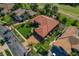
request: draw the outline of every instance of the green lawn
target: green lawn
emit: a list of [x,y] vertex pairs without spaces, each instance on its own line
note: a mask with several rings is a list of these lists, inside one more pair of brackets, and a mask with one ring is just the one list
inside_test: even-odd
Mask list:
[[63,12],[68,13],[73,15],[79,17],[79,6],[75,7],[74,7],[67,5],[58,5],[60,11],[65,11]]
[[63,14],[60,14],[60,18],[59,19],[62,24],[63,18],[67,18],[67,21],[65,25],[68,26],[73,26],[71,24],[76,20],[74,19],[69,17]]
[[38,6],[39,9],[43,9],[45,5],[46,4],[43,4],[39,3]]
[[71,24],[75,21],[73,19],[69,19],[66,23],[66,26],[73,26]]
[[26,25],[29,25],[26,23],[27,24],[22,24],[17,27],[18,31],[26,38],[31,34],[31,27]]
[[11,19],[10,15],[6,15],[0,20],[8,24],[11,24],[12,22],[12,17]]
[[31,28],[28,27],[28,29],[25,25],[24,27],[21,27],[18,29],[21,34],[25,37],[27,37],[27,35],[29,35],[31,31]]

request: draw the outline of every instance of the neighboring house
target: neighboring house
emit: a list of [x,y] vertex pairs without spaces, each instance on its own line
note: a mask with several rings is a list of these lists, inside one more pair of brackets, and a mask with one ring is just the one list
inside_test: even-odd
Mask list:
[[27,10],[19,8],[20,9],[18,9],[14,11],[13,10],[13,15],[14,21],[21,22],[25,20],[29,19],[29,17],[36,15],[36,12],[34,12],[31,10]]
[[25,13],[25,9],[22,9],[20,8],[18,9],[14,11],[13,10],[13,15],[14,21],[20,22],[26,20],[27,19],[27,15]]
[[31,16],[32,16],[32,17],[37,15],[37,12],[35,12],[31,10],[26,10],[27,13]]
[[41,16],[38,16],[33,19],[33,23],[35,23],[35,22],[39,24],[39,27],[34,29],[34,34],[36,38],[40,41],[41,41],[47,37],[47,35],[48,35],[58,26],[59,22],[56,20],[47,16],[39,15]]
[[0,15],[7,14],[5,13],[10,13],[12,8],[13,8],[14,4],[0,4]]
[[[66,52],[66,54],[70,55],[72,51],[72,49],[74,49],[78,51],[79,51],[79,30],[75,27],[69,27],[58,39],[54,42],[53,43],[53,48],[55,46],[59,48],[61,50],[63,51],[60,53],[59,54],[59,56],[62,55],[62,53]],[[58,52],[54,52],[56,51],[54,49],[53,52],[52,51],[51,49],[52,54],[53,53],[56,53],[54,54],[58,55]],[[64,50],[62,50],[62,49],[63,49]],[[64,55],[65,54],[63,54],[63,55]]]

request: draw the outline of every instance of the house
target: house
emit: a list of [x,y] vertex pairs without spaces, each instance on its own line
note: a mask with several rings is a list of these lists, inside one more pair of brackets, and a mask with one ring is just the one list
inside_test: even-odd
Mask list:
[[49,36],[50,32],[51,32],[58,26],[59,22],[56,20],[47,16],[41,15],[39,16],[35,16],[37,17],[33,18],[33,23],[35,23],[35,22],[39,24],[39,27],[34,29],[34,34],[37,39],[38,37],[39,42],[40,41],[46,38],[48,34]]
[[12,8],[13,8],[14,4],[0,4],[0,15],[8,13],[10,13]]
[[14,21],[20,22],[26,20],[27,19],[26,10],[24,9],[18,8],[20,9],[16,9],[18,10],[13,11],[13,15]]
[[26,10],[26,11],[29,15],[33,17],[33,16],[37,15],[37,12],[30,10]]
[[[67,30],[54,42],[53,43],[53,48],[55,46],[59,48],[59,49],[63,51],[64,52],[59,53],[60,54],[60,55],[65,52],[66,52],[66,54],[70,55],[72,51],[72,49],[79,51],[79,30],[75,27],[72,26],[72,27],[67,28]],[[52,53],[55,53],[56,55],[59,54],[57,53],[54,52],[54,51],[54,49]],[[52,51],[52,50],[51,49],[51,51]]]

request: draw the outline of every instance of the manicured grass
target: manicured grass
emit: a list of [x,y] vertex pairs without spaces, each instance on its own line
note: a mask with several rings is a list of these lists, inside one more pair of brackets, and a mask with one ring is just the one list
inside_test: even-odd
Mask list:
[[0,52],[0,56],[4,56],[2,52]]
[[75,7],[74,7],[67,5],[58,5],[60,11],[64,11],[66,13],[72,14],[78,17],[79,17],[79,6]]
[[63,18],[67,18],[67,21],[65,25],[68,26],[73,26],[71,24],[76,20],[74,19],[69,17],[63,14],[60,14],[60,18],[59,19],[62,24]]
[[28,27],[28,29],[25,25],[24,27],[21,27],[18,29],[21,34],[25,37],[27,37],[27,35],[29,35],[31,31],[31,28]]
[[66,26],[73,26],[71,24],[75,21],[73,19],[69,19],[66,24]]
[[26,24],[22,24],[17,27],[18,31],[26,38],[31,34],[31,28],[32,27],[28,26],[27,22]]
[[38,7],[39,9],[43,9],[45,5],[46,4],[40,4],[39,2]]
[[13,19],[9,16],[11,15],[5,15],[2,19],[2,21],[6,22],[7,24],[11,24],[12,20]]
[[11,56],[11,54],[7,48],[5,51],[5,52],[7,56]]

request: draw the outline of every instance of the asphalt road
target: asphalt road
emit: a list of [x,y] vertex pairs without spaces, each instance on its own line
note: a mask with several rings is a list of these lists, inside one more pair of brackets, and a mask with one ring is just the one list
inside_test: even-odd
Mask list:
[[27,51],[24,47],[23,45],[22,47],[22,45],[12,33],[13,32],[9,31],[9,29],[5,26],[0,25],[0,35],[1,35],[6,39],[4,40],[8,43],[7,44],[9,47],[14,56],[24,56],[25,55],[26,57]]

